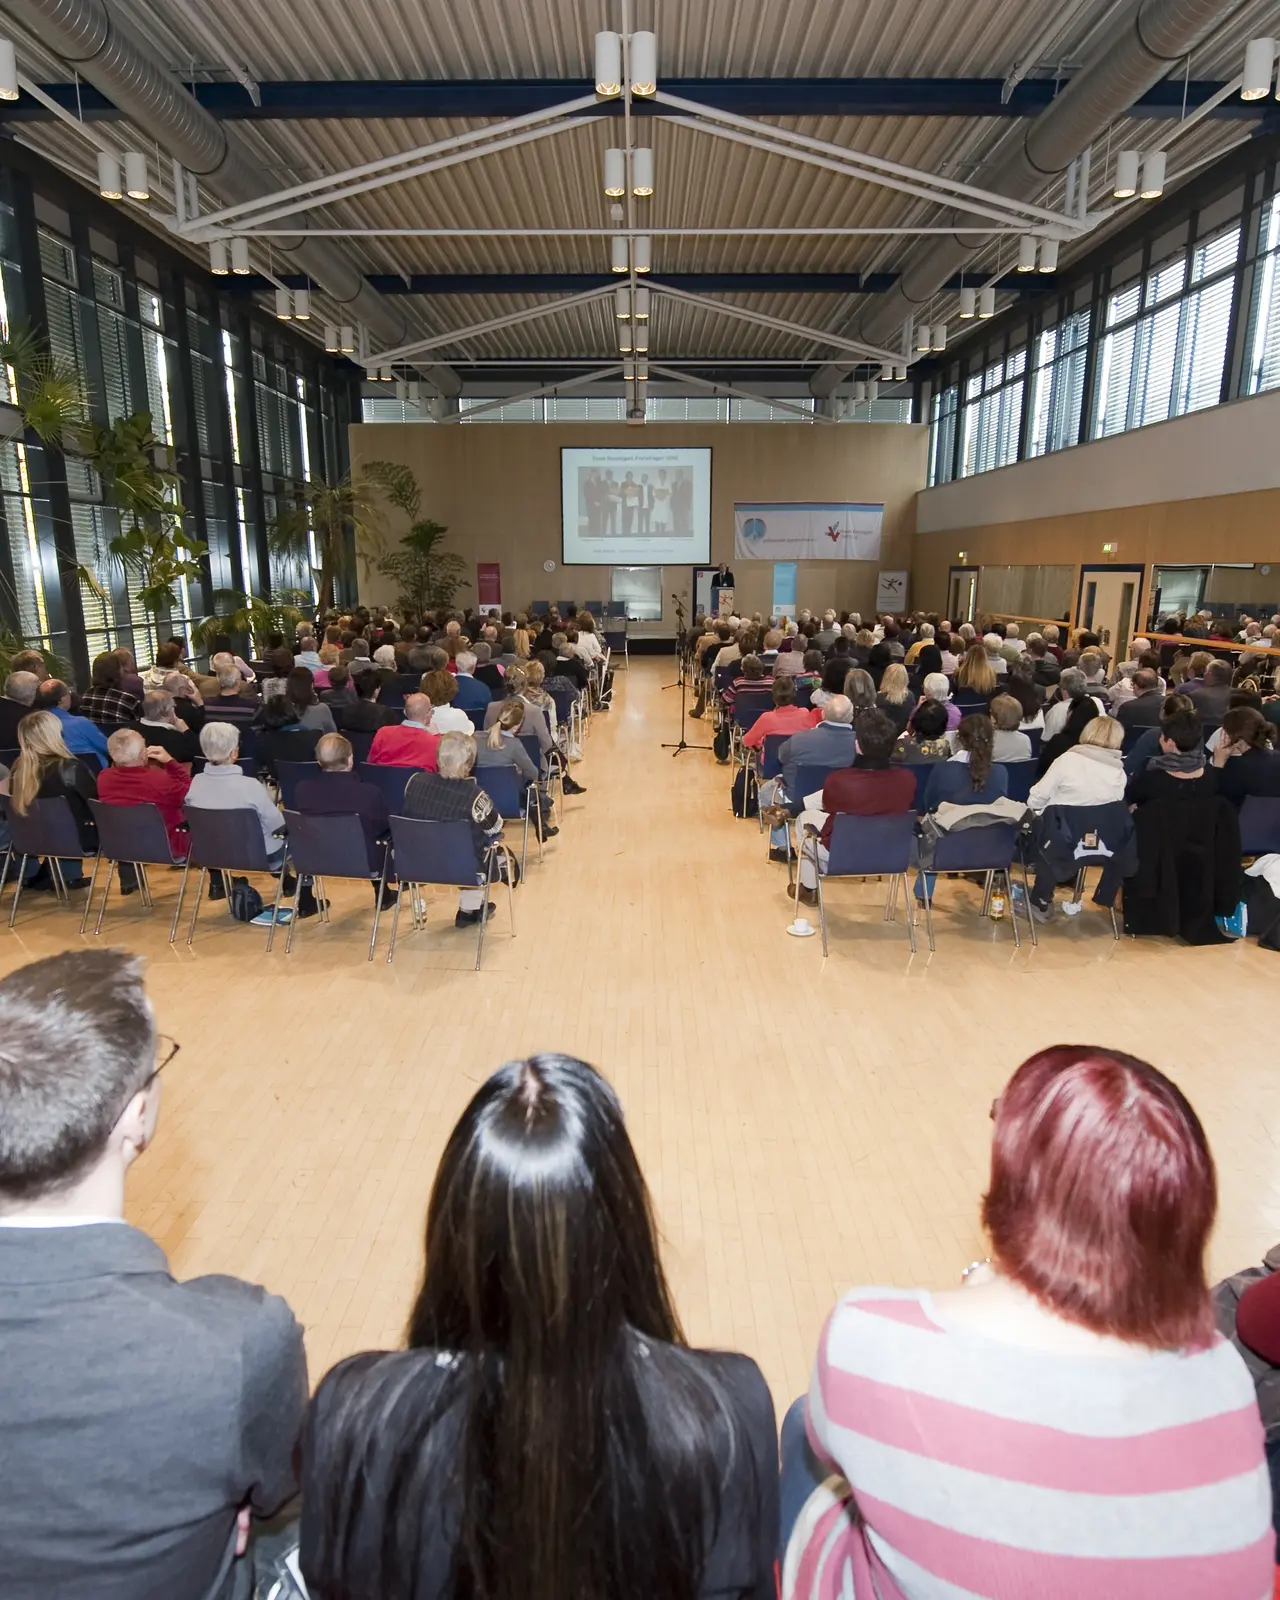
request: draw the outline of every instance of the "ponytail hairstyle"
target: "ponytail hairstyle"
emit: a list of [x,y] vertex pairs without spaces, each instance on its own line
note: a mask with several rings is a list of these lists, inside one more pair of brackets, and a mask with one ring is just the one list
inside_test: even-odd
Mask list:
[[985,787],[990,775],[993,759],[994,729],[990,717],[982,714],[964,716],[957,730],[957,740],[960,748],[969,752],[969,772],[972,788],[977,791]]
[[522,697],[517,696],[502,703],[498,715],[489,729],[486,742],[490,749],[496,750],[502,748],[504,732],[517,733],[523,724],[525,712],[525,703]]
[[1239,706],[1225,712],[1222,723],[1223,736],[1231,743],[1244,742],[1248,748],[1266,750],[1271,747],[1273,740],[1273,726],[1259,711],[1249,706]]

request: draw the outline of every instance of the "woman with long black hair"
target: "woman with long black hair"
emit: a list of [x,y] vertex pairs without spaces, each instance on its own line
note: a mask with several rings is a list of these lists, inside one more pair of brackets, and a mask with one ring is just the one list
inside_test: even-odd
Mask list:
[[756,1364],[742,1355],[692,1350],[685,1343],[660,1263],[650,1200],[613,1091],[589,1065],[568,1056],[542,1055],[501,1067],[473,1097],[447,1143],[428,1204],[425,1277],[410,1320],[406,1351],[351,1357],[328,1374],[315,1396],[303,1444],[301,1562],[310,1593],[323,1600],[771,1600],[777,1518],[777,1454],[772,1401]]

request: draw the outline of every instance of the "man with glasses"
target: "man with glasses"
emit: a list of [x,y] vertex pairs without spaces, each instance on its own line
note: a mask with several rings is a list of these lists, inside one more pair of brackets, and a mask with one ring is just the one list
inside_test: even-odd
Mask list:
[[301,1330],[284,1301],[233,1277],[174,1280],[160,1246],[123,1220],[126,1173],[156,1135],[162,1073],[180,1047],[157,1032],[137,958],[119,950],[69,952],[29,964],[0,981],[0,1435],[5,1489],[0,1501],[0,1589],[8,1600],[129,1600],[161,1594],[168,1600],[230,1600],[249,1592],[251,1578],[244,1555],[252,1516],[271,1516],[296,1490],[292,1459],[308,1394]]

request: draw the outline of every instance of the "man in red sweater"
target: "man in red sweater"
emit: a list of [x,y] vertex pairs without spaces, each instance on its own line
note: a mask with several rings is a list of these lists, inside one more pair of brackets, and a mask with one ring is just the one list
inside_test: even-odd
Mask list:
[[402,724],[380,727],[375,734],[367,760],[369,764],[419,768],[433,773],[438,770],[437,754],[441,736],[429,731],[428,725],[432,714],[432,702],[428,696],[416,693],[405,696],[405,719]]
[[[883,712],[874,709],[863,712],[854,723],[857,752],[852,766],[830,773],[823,786],[821,812],[803,811],[797,823],[797,836],[803,842],[807,823],[822,827],[818,849],[818,871],[826,872],[834,814],[865,816],[903,815],[914,808],[916,780],[913,768],[889,764],[897,736],[896,724]],[[811,848],[803,849],[800,870],[800,900],[807,904],[817,904],[817,880],[814,873]]]
[[164,747],[147,745],[143,736],[136,728],[120,728],[108,738],[108,750],[112,765],[98,776],[97,799],[109,804],[127,806],[155,804],[165,824],[171,851],[175,859],[185,859],[189,848],[189,834],[178,830],[183,821],[183,805],[191,780],[189,772]]

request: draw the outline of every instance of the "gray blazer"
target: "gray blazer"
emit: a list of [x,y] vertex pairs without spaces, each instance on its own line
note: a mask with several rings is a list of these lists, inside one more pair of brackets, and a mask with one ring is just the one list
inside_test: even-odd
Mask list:
[[7,1600],[223,1600],[248,1592],[249,1564],[234,1559],[237,1509],[247,1503],[258,1516],[272,1515],[296,1490],[293,1458],[308,1395],[302,1331],[283,1300],[238,1279],[216,1275],[177,1283],[158,1244],[123,1222],[39,1229],[0,1227],[0,1437],[5,1491],[0,1498],[0,1591]]

